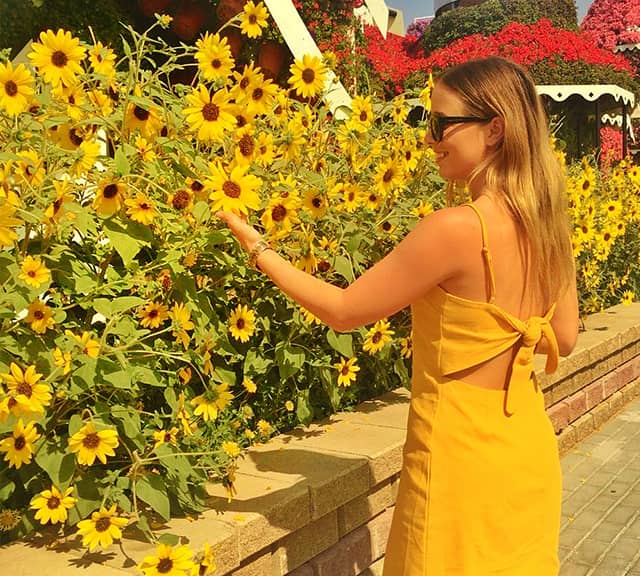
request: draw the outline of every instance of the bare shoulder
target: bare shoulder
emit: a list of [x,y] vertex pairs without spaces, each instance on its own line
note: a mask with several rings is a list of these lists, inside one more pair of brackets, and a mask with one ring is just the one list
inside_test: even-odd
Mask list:
[[443,244],[453,247],[458,245],[462,247],[466,245],[466,243],[475,239],[480,232],[480,223],[476,214],[467,206],[457,206],[444,208],[437,210],[423,218],[415,227],[416,232],[440,239]]

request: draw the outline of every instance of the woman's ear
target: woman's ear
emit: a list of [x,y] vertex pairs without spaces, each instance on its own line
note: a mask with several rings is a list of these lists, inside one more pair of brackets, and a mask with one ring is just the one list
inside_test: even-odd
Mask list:
[[503,117],[497,116],[490,120],[488,128],[488,134],[487,143],[490,145],[497,145],[501,143],[504,137],[504,133],[505,127]]

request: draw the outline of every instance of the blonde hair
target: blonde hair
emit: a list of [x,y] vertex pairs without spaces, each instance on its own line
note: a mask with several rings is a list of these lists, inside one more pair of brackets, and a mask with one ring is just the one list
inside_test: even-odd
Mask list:
[[484,171],[487,187],[500,194],[523,234],[527,270],[531,271],[533,283],[532,287],[547,305],[556,300],[569,283],[574,272],[574,267],[569,228],[565,173],[551,145],[546,115],[534,84],[523,68],[503,58],[490,57],[464,63],[444,72],[438,80],[458,95],[464,103],[470,115],[481,117],[501,117],[504,122],[504,136],[496,151],[475,170],[472,177]]

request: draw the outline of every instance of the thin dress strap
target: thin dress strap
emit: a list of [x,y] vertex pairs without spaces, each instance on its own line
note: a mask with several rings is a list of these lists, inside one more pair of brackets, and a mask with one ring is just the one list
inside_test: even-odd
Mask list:
[[482,234],[482,252],[484,259],[488,281],[489,299],[489,303],[493,303],[495,300],[495,280],[493,271],[491,254],[489,250],[486,226],[484,219],[478,208],[473,203],[469,202],[464,205],[468,206],[473,209],[480,221]]

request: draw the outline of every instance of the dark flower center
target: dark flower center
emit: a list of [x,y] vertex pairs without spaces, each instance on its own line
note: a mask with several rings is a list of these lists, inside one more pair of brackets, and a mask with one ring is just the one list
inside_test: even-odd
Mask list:
[[219,107],[213,103],[209,102],[203,106],[202,110],[202,114],[205,120],[211,122],[217,120],[219,116]]
[[390,231],[391,229],[391,224],[388,222],[384,222],[382,225],[382,229],[386,232]]
[[30,270],[27,272],[27,276],[32,277],[30,278],[35,278],[36,276],[36,271],[34,270]]
[[588,180],[586,180],[583,182],[582,189],[585,191],[589,189],[590,187],[590,181]]
[[171,558],[162,558],[158,563],[156,568],[157,572],[162,574],[166,574],[172,571],[173,566],[173,562]]
[[55,66],[60,68],[65,66],[68,61],[68,56],[62,51],[58,50],[53,53],[51,57],[51,61]]
[[246,157],[250,157],[254,152],[255,146],[254,140],[252,136],[248,134],[244,134],[239,142],[239,147],[242,155]]
[[386,183],[387,183],[392,180],[394,174],[392,169],[388,169],[385,173],[383,177],[383,181]]
[[287,214],[287,210],[283,205],[279,204],[273,208],[271,212],[272,218],[274,221],[279,222],[283,220],[286,216]]
[[199,192],[199,191],[203,190],[204,186],[202,183],[196,180],[194,180],[191,184],[190,188],[195,192]]
[[345,376],[349,374],[350,370],[348,365],[344,365],[341,371],[341,373],[344,377]]
[[318,270],[322,273],[327,272],[330,268],[331,266],[329,262],[325,261],[320,261],[318,264]]
[[243,77],[240,82],[239,85],[242,90],[246,89],[247,87],[250,83],[250,79],[247,77]]
[[69,130],[69,137],[70,141],[76,146],[79,146],[83,141],[82,137],[77,134],[75,128],[73,128]]
[[19,451],[23,449],[26,445],[26,441],[24,437],[25,436],[20,436],[14,439],[14,446],[15,450]]
[[154,318],[155,320],[158,316],[158,311],[157,309],[153,309],[148,312],[148,317],[153,320]]
[[245,322],[243,318],[239,318],[236,322],[236,325],[237,329],[242,330],[245,326]]
[[236,124],[238,128],[240,128],[244,126],[248,123],[248,121],[245,117],[240,114],[236,116]]
[[248,19],[250,24],[256,24],[257,20],[257,18],[255,14],[251,14]]
[[378,198],[376,194],[375,193],[371,193],[369,196],[369,201],[374,203],[376,202]]
[[41,310],[38,310],[34,312],[34,316],[35,320],[39,320],[43,319],[45,315],[44,314]]
[[254,101],[258,101],[262,99],[264,92],[259,86],[258,88],[254,89],[252,93],[252,97]]
[[311,202],[312,204],[315,208],[320,208],[322,205],[322,199],[317,196],[313,198]]
[[18,92],[18,88],[15,82],[11,80],[10,80],[5,83],[5,91],[7,95],[11,97],[15,96]]
[[135,117],[139,120],[144,122],[148,119],[150,115],[149,111],[137,105],[134,108],[133,113]]
[[360,120],[364,122],[365,121],[366,121],[368,116],[367,115],[366,111],[362,111],[360,114]]
[[91,450],[95,450],[100,444],[100,439],[97,433],[94,432],[87,435],[82,441],[82,445],[86,448]]
[[176,210],[181,210],[188,206],[190,199],[190,195],[184,190],[179,190],[174,196],[172,201],[172,205]]
[[95,524],[95,528],[97,532],[104,532],[108,530],[111,525],[110,518],[106,517],[102,517],[97,520]]
[[225,195],[231,198],[238,198],[241,194],[241,189],[239,185],[233,181],[227,180],[223,185],[223,191]]
[[214,69],[218,69],[221,68],[222,64],[221,60],[217,58],[211,61],[211,65]]
[[315,78],[315,72],[311,69],[306,67],[303,71],[301,76],[303,81],[307,84],[311,84],[314,82]]
[[140,202],[138,206],[140,210],[144,210],[143,211],[152,209],[151,208],[151,205],[148,203],[144,202]]
[[60,507],[61,502],[59,498],[55,496],[51,496],[47,501],[47,507],[52,510],[54,510]]
[[117,185],[112,183],[113,184],[106,185],[103,191],[103,197],[107,199],[111,199],[117,196],[118,190]]
[[376,344],[381,340],[382,336],[383,335],[379,332],[377,332],[373,335],[372,340],[372,341],[375,345]]
[[20,382],[16,389],[17,393],[25,396],[29,398],[32,396],[33,391],[31,385],[26,382]]

